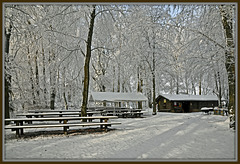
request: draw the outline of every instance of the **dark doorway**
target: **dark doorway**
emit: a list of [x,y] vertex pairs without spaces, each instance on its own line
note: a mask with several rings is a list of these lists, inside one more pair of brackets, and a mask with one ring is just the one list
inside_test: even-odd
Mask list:
[[182,108],[185,114],[186,113],[190,112],[190,102],[182,102]]

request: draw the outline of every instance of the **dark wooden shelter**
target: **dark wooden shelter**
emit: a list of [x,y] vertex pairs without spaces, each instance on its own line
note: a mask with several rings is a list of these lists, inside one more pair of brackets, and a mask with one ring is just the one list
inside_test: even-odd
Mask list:
[[214,107],[218,106],[218,100],[217,96],[213,95],[195,95],[181,94],[177,95],[169,94],[161,94],[156,98],[157,108],[159,112],[182,112],[186,113],[191,112],[200,112],[202,107]]

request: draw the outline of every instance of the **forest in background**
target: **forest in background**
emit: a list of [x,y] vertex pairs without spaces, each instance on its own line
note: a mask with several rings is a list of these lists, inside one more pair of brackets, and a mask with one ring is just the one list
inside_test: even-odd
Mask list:
[[[78,108],[84,105],[83,100],[84,96],[83,92],[97,91],[106,92],[141,92],[148,97],[150,107],[155,107],[155,97],[162,93],[204,95],[217,95],[220,101],[222,97],[229,100],[229,105],[235,109],[235,81],[236,5],[232,4],[217,5],[209,4],[186,4],[182,5],[166,4],[155,5],[115,4],[98,5],[88,4],[13,4],[4,4],[4,41],[5,45],[4,66],[5,92],[5,117],[11,111],[23,110],[34,107],[47,108],[66,107],[72,106]],[[85,75],[88,70],[90,75]]]

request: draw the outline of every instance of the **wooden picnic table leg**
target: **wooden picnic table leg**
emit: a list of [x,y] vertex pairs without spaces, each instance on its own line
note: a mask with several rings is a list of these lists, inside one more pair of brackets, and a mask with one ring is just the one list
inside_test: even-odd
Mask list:
[[[101,124],[102,123],[104,119],[104,122],[108,122],[108,118],[102,119],[101,117],[100,120]],[[103,125],[100,125],[100,128],[103,129]],[[105,125],[105,131],[107,129],[107,125]]]
[[[104,120],[100,118],[100,123],[104,122],[102,121]],[[103,127],[101,124],[100,126],[101,130]]]
[[[62,117],[62,115],[60,114],[59,117]],[[58,113],[62,113],[62,111],[61,111]],[[61,124],[61,121],[60,122]]]
[[[90,117],[92,117],[93,114],[91,113],[86,114]],[[89,122],[92,122],[92,119],[89,119]]]
[[[102,123],[104,119],[100,118],[100,123]],[[100,128],[103,129],[103,125],[100,125]]]
[[[60,123],[63,121],[59,120],[59,124]],[[59,115],[59,117],[62,117],[62,115]],[[60,111],[60,113],[61,113],[61,112]]]
[[[20,137],[19,130],[21,129],[16,129],[16,136],[19,137]],[[19,121],[16,121],[16,126],[19,126]]]
[[[107,117],[104,121],[105,122],[107,123],[108,121]],[[107,131],[107,125],[105,125],[105,131]]]
[[[66,135],[67,135],[67,131],[68,127],[66,126],[63,127],[64,133]],[[64,119],[63,124],[67,124],[67,120],[65,120]]]
[[[25,116],[28,118],[32,118],[32,115],[28,115],[30,116]],[[32,121],[27,121],[28,124],[32,124]]]
[[[22,134],[23,136],[23,128],[17,128],[16,130],[16,134],[17,138],[21,136]],[[23,125],[23,121],[16,121],[16,126],[18,126]]]
[[[20,129],[21,135],[23,135],[24,134],[23,129],[23,128]],[[23,126],[23,121],[20,121],[20,126]]]

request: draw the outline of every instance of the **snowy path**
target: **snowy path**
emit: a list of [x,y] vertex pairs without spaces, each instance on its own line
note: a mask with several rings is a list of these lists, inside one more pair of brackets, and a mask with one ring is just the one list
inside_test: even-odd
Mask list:
[[105,133],[99,133],[83,135],[73,135],[68,136],[60,135],[52,137],[53,136],[41,136],[30,139],[23,139],[19,140],[15,139],[7,140],[5,146],[6,152],[5,159],[26,160],[60,160],[64,159],[73,160],[234,160],[236,152],[235,143],[235,133],[228,128],[228,119],[226,116],[206,115],[199,113],[177,113],[159,113],[155,116],[147,116],[146,118],[118,119],[123,124],[115,126],[116,130]]

